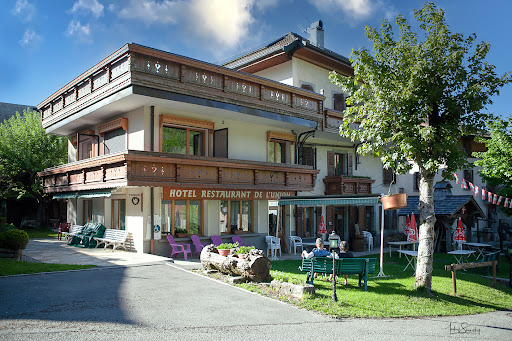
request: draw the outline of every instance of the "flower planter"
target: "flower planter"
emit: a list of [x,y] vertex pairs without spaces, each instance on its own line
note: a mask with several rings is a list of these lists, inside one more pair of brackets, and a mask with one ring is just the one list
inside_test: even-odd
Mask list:
[[398,194],[394,194],[383,196],[381,198],[384,210],[394,210],[406,207],[407,205],[407,195],[404,193],[396,193]]
[[219,254],[222,256],[227,257],[229,254],[231,250],[232,249],[218,249]]
[[242,259],[246,259],[247,254],[238,254],[238,258]]
[[234,234],[242,234],[246,231],[241,230],[234,230]]
[[188,233],[175,233],[175,237],[180,238],[185,238],[190,236],[190,234]]

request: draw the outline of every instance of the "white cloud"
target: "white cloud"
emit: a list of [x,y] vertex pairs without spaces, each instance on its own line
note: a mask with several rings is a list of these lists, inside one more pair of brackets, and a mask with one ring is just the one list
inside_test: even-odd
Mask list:
[[16,16],[20,17],[22,21],[28,22],[29,21],[34,17],[35,13],[36,10],[34,5],[30,3],[26,0],[17,0],[15,5],[11,12]]
[[367,18],[373,14],[377,8],[381,6],[379,1],[367,0],[324,0],[320,1],[316,0],[309,0],[310,3],[316,7],[319,11],[327,13],[332,13],[338,10],[343,11],[345,15],[349,16],[349,21],[356,21]]
[[74,3],[74,4],[70,11],[71,13],[86,12],[91,12],[94,17],[98,18],[102,16],[104,7],[98,0],[79,0]]
[[116,6],[109,6],[109,10],[116,12],[119,18],[140,21],[148,25],[174,25],[179,27],[179,31],[185,33],[188,41],[208,49],[218,55],[237,46],[242,42],[253,40],[255,34],[251,34],[251,28],[258,24],[254,12],[258,11],[262,12],[268,8],[276,5],[276,1],[266,0],[166,0],[162,1],[152,0],[131,0]]
[[19,42],[21,46],[26,47],[32,47],[37,44],[41,41],[42,37],[35,32],[34,30],[30,29],[26,29],[22,38]]
[[83,41],[88,41],[91,33],[90,26],[89,24],[83,25],[77,20],[72,20],[69,24],[65,34],[70,37],[75,37]]

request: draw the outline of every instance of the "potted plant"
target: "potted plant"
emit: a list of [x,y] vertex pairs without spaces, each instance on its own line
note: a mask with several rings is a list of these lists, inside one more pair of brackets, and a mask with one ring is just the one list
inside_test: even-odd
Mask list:
[[381,199],[383,206],[384,210],[394,210],[402,208],[407,206],[407,195],[404,193],[397,193],[395,194],[389,194],[381,197]]
[[235,253],[239,258],[244,259],[245,259],[247,255],[250,251],[251,250],[256,248],[253,246],[240,246],[236,252]]
[[190,235],[187,231],[186,229],[179,228],[175,228],[175,236],[179,238],[183,238],[191,236]]
[[228,256],[231,250],[236,248],[239,246],[238,243],[223,243],[216,247],[220,255],[225,257]]

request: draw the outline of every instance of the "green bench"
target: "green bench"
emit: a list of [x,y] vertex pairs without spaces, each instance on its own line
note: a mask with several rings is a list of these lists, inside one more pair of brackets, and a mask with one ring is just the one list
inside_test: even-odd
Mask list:
[[[367,291],[367,286],[368,274],[375,272],[376,262],[376,258],[341,258],[335,260],[335,268],[337,276],[357,274],[359,277],[359,286],[361,286],[361,282],[364,281],[364,290]],[[314,285],[313,281],[315,273],[332,274],[333,272],[333,259],[328,257],[314,257],[309,259],[303,259],[302,264],[299,268],[300,271],[307,272],[307,278],[306,283]]]

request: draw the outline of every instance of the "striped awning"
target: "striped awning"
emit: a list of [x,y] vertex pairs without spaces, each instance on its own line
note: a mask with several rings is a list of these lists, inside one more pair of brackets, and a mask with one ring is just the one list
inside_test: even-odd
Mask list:
[[111,195],[111,191],[109,190],[105,191],[95,191],[79,192],[78,194],[78,198],[93,198],[106,197],[110,197]]
[[338,206],[344,206],[361,205],[368,204],[372,205],[380,203],[380,196],[364,197],[341,197],[321,196],[319,197],[286,197],[278,200],[278,205],[289,205],[312,206],[319,206],[323,205]]

